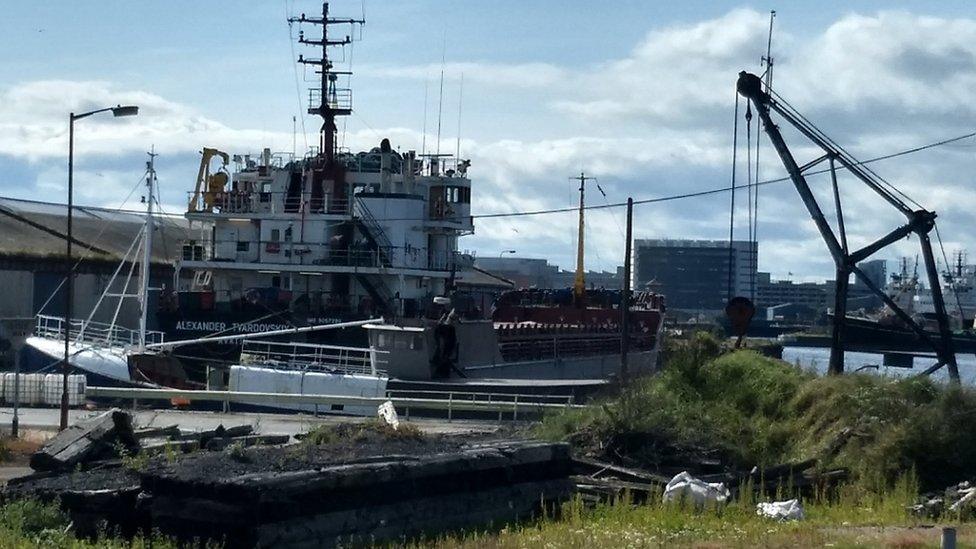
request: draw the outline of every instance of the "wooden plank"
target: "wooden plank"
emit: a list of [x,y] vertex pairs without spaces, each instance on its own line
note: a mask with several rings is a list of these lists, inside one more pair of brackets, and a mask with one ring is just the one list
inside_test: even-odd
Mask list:
[[214,438],[208,441],[205,448],[210,451],[220,451],[234,444],[240,444],[245,447],[258,446],[276,445],[288,443],[291,439],[290,435],[256,435],[240,436],[229,438]]
[[55,436],[30,457],[30,466],[37,471],[46,471],[72,468],[77,464],[98,457],[102,454],[111,453],[115,444],[121,444],[129,449],[135,447],[135,441],[132,430],[130,414],[114,408],[95,417],[77,422]]
[[609,476],[613,476],[623,481],[627,481],[646,484],[666,485],[670,481],[670,477],[660,475],[637,469],[620,466],[587,458],[579,457],[573,457],[573,469],[579,474],[584,474],[592,477]]
[[155,427],[136,429],[133,434],[137,440],[142,440],[148,438],[175,438],[179,437],[181,433],[178,425],[174,424],[163,427]]

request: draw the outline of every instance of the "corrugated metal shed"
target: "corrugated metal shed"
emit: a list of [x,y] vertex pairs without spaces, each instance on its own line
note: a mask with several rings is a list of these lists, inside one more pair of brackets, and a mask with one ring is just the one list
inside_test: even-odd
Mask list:
[[[59,257],[65,255],[67,219],[67,205],[0,197],[0,256],[13,256],[46,258]],[[144,225],[144,214],[134,211],[116,210],[83,206],[75,206],[73,213],[73,235],[75,247],[74,253],[81,255],[91,247],[91,259],[116,260],[122,257]],[[190,238],[189,222],[181,217],[161,215],[156,217],[152,255],[154,263],[172,264],[180,255],[182,240]]]

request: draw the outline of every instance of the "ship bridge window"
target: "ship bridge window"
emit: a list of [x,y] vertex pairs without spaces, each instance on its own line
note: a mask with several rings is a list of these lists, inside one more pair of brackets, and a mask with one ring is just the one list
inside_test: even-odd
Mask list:
[[249,251],[249,244],[251,244],[247,241],[237,241],[237,243],[236,248],[238,252],[245,252]]
[[280,229],[272,229],[270,233],[270,238],[271,242],[279,242],[280,240]]
[[191,243],[184,244],[182,248],[182,256],[183,260],[194,261],[203,261],[203,246],[195,243],[196,242],[189,242]]
[[431,198],[435,201],[442,200],[447,203],[470,203],[470,188],[455,186],[435,186],[431,188]]

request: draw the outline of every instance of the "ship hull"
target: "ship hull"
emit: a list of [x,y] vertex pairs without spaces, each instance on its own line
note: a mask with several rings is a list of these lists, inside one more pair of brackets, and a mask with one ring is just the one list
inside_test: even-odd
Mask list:
[[[844,330],[844,341],[846,350],[866,352],[892,351],[915,352],[931,352],[932,348],[913,331],[899,327],[883,325],[877,322],[865,319],[847,318]],[[798,334],[789,338],[785,344],[790,345],[813,347],[828,347],[832,344],[830,336],[823,334]],[[976,352],[976,335],[956,333],[953,337],[954,350],[958,353],[969,353]],[[938,339],[938,334],[930,333],[930,337]]]

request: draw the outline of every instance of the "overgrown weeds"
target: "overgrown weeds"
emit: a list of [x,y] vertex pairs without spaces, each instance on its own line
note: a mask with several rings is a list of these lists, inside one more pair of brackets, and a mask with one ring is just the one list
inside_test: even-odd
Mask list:
[[[579,497],[565,503],[558,515],[486,531],[449,535],[435,541],[425,540],[421,546],[514,548],[519,547],[740,547],[753,545],[767,547],[864,546],[890,546],[905,538],[906,532],[926,546],[937,546],[938,528],[928,528],[906,512],[905,505],[913,500],[916,484],[912,474],[908,473],[896,479],[892,487],[877,493],[853,485],[837,497],[823,498],[815,496],[802,502],[807,519],[797,522],[778,522],[757,515],[751,491],[739,491],[740,496],[724,507],[698,511],[678,505],[662,503],[659,495],[638,506],[633,505],[627,495],[617,500],[590,508]],[[971,543],[974,531],[967,526],[960,529],[960,543]]]
[[96,548],[141,549],[145,548],[164,549],[174,549],[180,546],[176,542],[157,534],[147,537],[137,537],[133,539],[126,539],[103,534],[95,539],[78,539],[72,534],[70,518],[53,503],[45,503],[32,499],[23,499],[0,505],[0,547],[15,549],[40,547],[82,549]]
[[670,346],[664,354],[664,369],[657,375],[639,380],[619,395],[594,408],[559,413],[545,418],[537,433],[548,439],[570,439],[580,451],[608,459],[653,468],[664,463],[692,462],[702,458],[717,458],[729,466],[741,469],[818,458],[822,467],[848,467],[857,481],[886,488],[907,471],[914,470],[923,489],[935,489],[976,476],[976,396],[971,389],[939,385],[926,378],[892,379],[866,374],[818,377],[782,361],[745,350],[724,353],[718,341],[706,334],[698,334],[691,341]]

